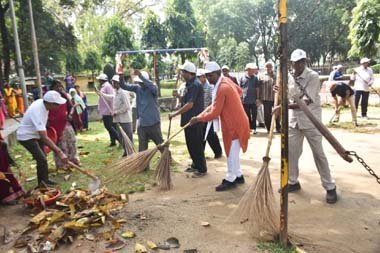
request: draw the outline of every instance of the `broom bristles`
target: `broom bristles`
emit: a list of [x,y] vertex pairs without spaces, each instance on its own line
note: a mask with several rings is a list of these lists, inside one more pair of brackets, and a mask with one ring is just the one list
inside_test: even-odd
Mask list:
[[159,190],[166,191],[171,190],[173,185],[172,184],[170,168],[171,159],[171,155],[168,147],[166,146],[165,146],[163,151],[159,162],[157,165],[155,175],[156,180],[159,187]]
[[134,150],[134,145],[128,136],[120,125],[118,125],[119,129],[121,133],[121,136],[123,140],[123,147],[126,152],[128,156],[134,153],[136,153],[135,148]]
[[276,212],[275,204],[276,202],[274,195],[269,171],[268,167],[269,163],[269,157],[263,157],[264,161],[255,181],[241,199],[234,214],[238,214],[240,218],[240,222],[246,226],[249,234],[255,238],[261,238],[271,236],[271,239],[279,233],[279,218]]

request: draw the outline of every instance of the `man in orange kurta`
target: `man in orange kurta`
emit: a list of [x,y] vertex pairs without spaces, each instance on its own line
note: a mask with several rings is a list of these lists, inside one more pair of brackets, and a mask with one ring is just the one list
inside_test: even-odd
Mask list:
[[240,149],[241,147],[244,153],[247,150],[248,142],[250,135],[250,129],[248,119],[240,100],[242,92],[241,88],[239,87],[229,79],[221,76],[220,66],[215,62],[210,62],[205,65],[206,77],[211,84],[215,84],[213,95],[213,100],[212,104],[196,117],[192,118],[191,123],[194,124],[198,122],[210,122],[207,124],[214,124],[214,129],[218,129],[218,119],[220,116],[224,147],[227,157],[227,165],[228,169],[226,177],[219,186],[216,187],[216,191],[224,191],[236,187],[236,184],[241,184],[245,182],[240,166]]

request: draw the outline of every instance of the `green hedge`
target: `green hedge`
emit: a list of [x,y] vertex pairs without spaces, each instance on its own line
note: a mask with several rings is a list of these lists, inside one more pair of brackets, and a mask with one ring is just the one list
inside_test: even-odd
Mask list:
[[176,84],[176,81],[174,80],[161,80],[160,83],[161,88],[170,89],[175,89],[176,87],[175,88]]
[[371,67],[374,73],[380,74],[380,64],[377,64],[372,66]]

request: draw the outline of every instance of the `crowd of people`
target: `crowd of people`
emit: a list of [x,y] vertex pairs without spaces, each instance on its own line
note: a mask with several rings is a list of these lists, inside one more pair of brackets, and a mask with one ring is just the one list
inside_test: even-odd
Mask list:
[[[246,182],[240,166],[240,150],[246,153],[249,138],[257,133],[257,126],[264,126],[269,133],[273,113],[277,113],[279,108],[275,103],[276,91],[279,91],[274,64],[270,62],[265,63],[265,69],[261,73],[255,63],[247,63],[244,74],[239,80],[231,74],[229,67],[225,65],[221,67],[215,61],[207,62],[203,68],[197,68],[190,60],[179,66],[183,83],[178,90],[172,91],[178,102],[175,110],[168,115],[170,121],[180,115],[180,126],[185,128],[185,137],[187,149],[192,162],[185,170],[193,178],[201,178],[207,175],[207,164],[205,156],[205,147],[208,142],[216,160],[224,155],[218,134],[221,129],[224,149],[227,160],[227,174],[220,184],[215,187],[216,191],[226,191]],[[56,183],[49,178],[45,147],[53,151],[56,168],[67,169],[70,163],[81,164],[77,155],[76,133],[88,128],[88,118],[86,96],[75,83],[75,77],[66,75],[66,88],[60,81],[53,79],[49,81],[49,90],[41,98],[34,101],[25,113],[22,106],[22,95],[18,86],[14,89],[6,84],[4,93],[9,116],[14,118],[16,109],[23,117],[17,132],[17,140],[33,157],[37,164],[37,177],[39,185],[55,185]],[[158,101],[158,88],[145,70],[130,69],[127,77],[121,72],[110,78],[102,72],[97,78],[99,88],[95,90],[99,96],[98,110],[109,136],[110,146],[116,146],[118,142],[123,149],[123,157],[128,155],[124,145],[123,130],[133,144],[133,134],[137,132],[139,152],[146,150],[151,140],[156,146],[164,142],[161,129],[160,107]],[[334,204],[337,200],[336,187],[331,175],[327,158],[322,148],[322,135],[289,96],[289,193],[300,190],[298,162],[302,152],[303,141],[306,137],[313,152],[315,163],[321,178],[322,185],[326,191],[326,201]],[[369,88],[373,82],[373,74],[368,65],[370,59],[362,58],[360,67],[355,70],[351,77],[355,84],[353,89],[346,84],[341,82],[343,66],[339,65],[330,76],[332,82],[330,90],[335,100],[338,120],[340,108],[348,102],[351,106],[353,123],[357,126],[356,109],[361,98],[362,117],[367,117],[367,111]],[[289,75],[289,94],[301,93],[309,108],[317,118],[321,119],[321,108],[319,95],[320,83],[318,74],[307,67],[307,58],[305,50],[297,49],[291,55],[293,73]],[[0,138],[2,162],[1,170],[8,171],[11,162],[4,142]],[[23,192],[22,188],[15,184],[9,195],[2,199],[11,201]],[[274,126],[279,133],[281,127],[278,117]],[[51,131],[56,137],[55,143],[51,137]],[[0,113],[0,120],[3,120],[4,114]],[[4,103],[0,110],[4,112]],[[339,102],[337,96],[342,97]]]

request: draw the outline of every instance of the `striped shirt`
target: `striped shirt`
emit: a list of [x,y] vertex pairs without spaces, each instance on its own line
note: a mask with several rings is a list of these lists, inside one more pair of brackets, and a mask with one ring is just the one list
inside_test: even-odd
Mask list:
[[204,108],[208,107],[212,102],[212,94],[213,86],[208,83],[208,81],[201,85],[203,85],[204,95]]
[[260,99],[262,99],[264,101],[274,101],[274,95],[273,86],[275,85],[276,81],[276,76],[273,74],[271,75],[267,72],[263,73],[262,73],[259,78],[261,83],[260,88]]

